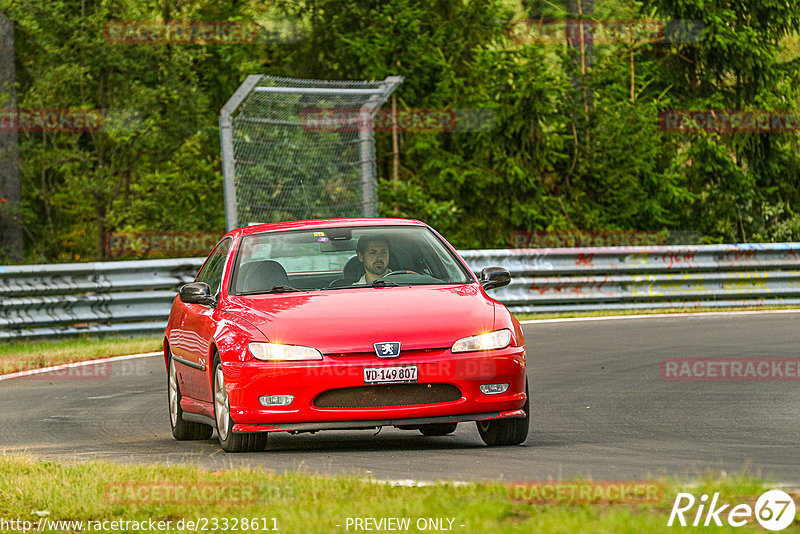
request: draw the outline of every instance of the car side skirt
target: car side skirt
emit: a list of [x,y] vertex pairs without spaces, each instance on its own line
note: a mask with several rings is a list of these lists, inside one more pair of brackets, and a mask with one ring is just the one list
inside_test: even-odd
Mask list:
[[330,422],[300,423],[268,424],[235,424],[232,431],[236,433],[273,432],[287,431],[292,432],[305,432],[327,430],[365,429],[386,426],[408,426],[428,424],[494,420],[495,419],[522,418],[526,417],[525,411],[520,409],[510,411],[435,417],[354,421]]
[[184,411],[182,414],[182,418],[187,421],[205,424],[211,426],[212,428],[216,428],[216,424],[215,420],[210,417],[203,415],[186,412]]

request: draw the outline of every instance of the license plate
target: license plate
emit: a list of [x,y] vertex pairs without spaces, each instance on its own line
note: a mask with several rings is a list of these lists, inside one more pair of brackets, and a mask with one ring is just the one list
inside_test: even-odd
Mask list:
[[390,383],[402,383],[417,382],[418,379],[417,366],[404,366],[400,367],[384,367],[364,368],[364,384]]

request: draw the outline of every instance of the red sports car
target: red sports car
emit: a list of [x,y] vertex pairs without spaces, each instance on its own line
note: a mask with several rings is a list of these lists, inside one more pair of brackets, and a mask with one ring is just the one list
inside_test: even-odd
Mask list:
[[176,440],[209,439],[216,428],[221,447],[228,452],[253,451],[265,448],[269,431],[312,432],[329,429],[361,429],[393,426],[435,437],[452,433],[459,422],[475,421],[482,440],[489,445],[514,445],[526,441],[529,419],[524,338],[519,324],[505,306],[486,295],[487,290],[510,283],[509,271],[499,267],[487,267],[478,280],[451,245],[425,223],[412,220],[366,218],[304,221],[257,225],[231,231],[218,242],[192,283],[184,285],[173,304],[164,340],[171,426]]

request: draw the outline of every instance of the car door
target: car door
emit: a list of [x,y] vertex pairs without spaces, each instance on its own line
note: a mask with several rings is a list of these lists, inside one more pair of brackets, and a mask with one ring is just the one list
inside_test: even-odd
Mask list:
[[[213,363],[210,359],[209,350],[216,327],[216,308],[209,305],[187,303],[182,329],[184,345],[185,362],[178,368],[182,384],[182,393],[193,398],[206,401],[210,401],[209,369]],[[199,273],[195,281],[208,283],[210,289],[210,293],[218,299],[220,294],[224,270],[231,247],[232,239],[228,238],[219,243],[212,252]]]

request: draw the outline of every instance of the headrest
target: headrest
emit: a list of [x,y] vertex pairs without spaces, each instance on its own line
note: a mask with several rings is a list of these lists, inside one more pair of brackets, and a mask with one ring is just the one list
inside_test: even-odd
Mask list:
[[272,260],[262,260],[252,265],[245,274],[243,283],[239,289],[242,292],[246,292],[268,290],[275,286],[284,285],[289,285],[289,281],[287,273],[281,264]]
[[343,269],[343,277],[345,281],[352,284],[360,279],[366,273],[362,263],[359,260],[357,256],[353,256],[345,265]]

